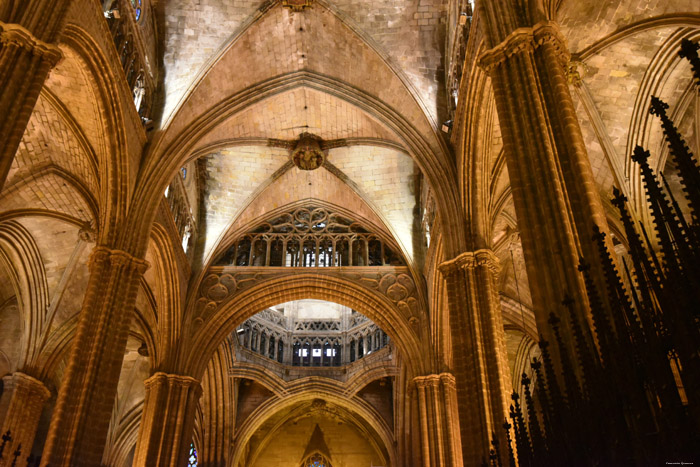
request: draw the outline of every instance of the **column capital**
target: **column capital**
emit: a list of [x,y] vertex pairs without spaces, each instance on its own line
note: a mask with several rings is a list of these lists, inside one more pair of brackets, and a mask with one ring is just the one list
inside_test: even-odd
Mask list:
[[438,267],[442,274],[446,276],[450,275],[459,270],[472,270],[479,266],[487,266],[494,274],[498,274],[500,270],[499,259],[491,249],[482,249],[472,252],[465,252],[450,260],[441,263]]
[[14,372],[14,373],[7,375],[2,378],[6,390],[11,387],[15,387],[19,389],[38,396],[42,402],[46,400],[52,395],[43,382],[33,377],[21,372]]
[[432,387],[437,387],[441,384],[444,386],[452,387],[456,387],[455,378],[451,373],[442,373],[438,374],[433,374],[415,377],[412,382],[419,388]]
[[94,248],[90,258],[90,266],[101,266],[107,263],[118,266],[125,266],[130,269],[132,269],[141,274],[145,273],[149,266],[148,262],[142,259],[136,257],[122,250],[111,249],[105,246],[98,246]]
[[55,66],[63,56],[60,48],[55,45],[44,42],[34,37],[30,31],[18,24],[6,23],[0,21],[0,44],[13,44],[26,50],[35,55],[42,56],[46,61],[50,63],[51,67]]
[[144,385],[147,390],[154,386],[165,384],[186,388],[196,387],[201,389],[200,381],[192,377],[188,376],[169,374],[162,372],[156,372],[144,381]]
[[538,23],[531,27],[518,28],[512,32],[498,45],[484,52],[479,59],[479,66],[489,73],[502,64],[511,57],[522,52],[532,51],[545,44],[552,44],[557,50],[562,66],[566,66],[570,59],[570,55],[566,41],[561,33],[557,22],[547,20]]

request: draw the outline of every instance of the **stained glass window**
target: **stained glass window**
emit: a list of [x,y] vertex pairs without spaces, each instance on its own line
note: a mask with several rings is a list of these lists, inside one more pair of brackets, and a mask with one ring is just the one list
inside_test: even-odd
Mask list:
[[302,467],[332,467],[330,463],[324,456],[319,453],[316,453],[309,457],[302,465]]
[[135,19],[138,21],[140,19],[142,10],[142,0],[131,0],[131,3],[135,11]]
[[188,467],[197,467],[198,465],[198,460],[197,451],[193,443],[191,443],[189,451],[188,462]]
[[181,172],[183,180],[186,179],[187,174],[187,170],[184,166],[182,169],[181,167]]

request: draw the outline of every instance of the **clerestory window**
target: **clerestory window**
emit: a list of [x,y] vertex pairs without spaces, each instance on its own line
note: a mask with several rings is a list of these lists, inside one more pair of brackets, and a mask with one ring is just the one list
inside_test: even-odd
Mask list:
[[227,251],[218,258],[215,265],[220,266],[324,267],[361,266],[405,266],[405,262],[396,251],[377,235],[365,229],[360,223],[322,208],[309,207],[296,209],[295,211],[274,217],[259,225],[250,232],[239,237]]

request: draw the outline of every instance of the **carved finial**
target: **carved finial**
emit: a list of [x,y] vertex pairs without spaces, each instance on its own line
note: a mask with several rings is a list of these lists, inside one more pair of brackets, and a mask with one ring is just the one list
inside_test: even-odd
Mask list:
[[632,160],[637,163],[641,164],[646,161],[650,156],[650,155],[649,151],[644,150],[644,148],[638,145],[637,145],[633,151]]
[[623,193],[615,187],[613,187],[613,197],[611,200],[612,204],[620,209],[623,208],[628,199],[627,198]]
[[657,97],[652,95],[651,99],[651,103],[649,111],[652,115],[660,116],[666,116],[666,111],[669,107],[669,105]]

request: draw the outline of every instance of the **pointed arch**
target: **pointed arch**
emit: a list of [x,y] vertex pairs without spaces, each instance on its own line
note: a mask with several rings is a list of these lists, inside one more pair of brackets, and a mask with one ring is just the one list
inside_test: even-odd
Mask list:
[[[225,47],[181,102],[158,139],[154,141],[143,165],[135,195],[135,208],[130,230],[144,232],[153,218],[156,193],[161,193],[174,173],[190,159],[200,141],[231,116],[270,96],[302,86],[339,97],[372,116],[397,137],[399,143],[407,149],[435,191],[447,228],[446,250],[453,256],[464,250],[463,217],[459,207],[454,164],[444,142],[406,87],[382,58],[327,9],[320,5],[311,11],[308,21],[320,21],[318,15],[347,38],[348,50],[334,50],[334,54],[322,56],[329,62],[319,62],[320,58],[311,57],[306,65],[276,63],[263,73],[262,58],[249,52],[282,46],[259,34],[263,26],[278,28],[286,27],[275,15],[281,15],[281,7],[273,7],[254,21]],[[248,60],[246,74],[231,74],[241,60]],[[129,250],[139,255],[145,247],[123,239]],[[347,60],[358,67],[334,66],[335,61]],[[360,64],[352,57],[364,57]],[[371,67],[371,73],[362,67]]]
[[[92,89],[99,107],[99,121],[106,139],[96,148],[92,146],[98,158],[100,186],[98,200],[100,215],[98,221],[98,243],[112,243],[121,224],[126,217],[129,198],[134,181],[133,176],[135,172],[134,161],[139,159],[142,144],[146,141],[143,129],[129,121],[128,115],[136,111],[125,107],[133,104],[124,98],[125,94],[131,95],[129,91],[124,89],[124,80],[115,75],[115,69],[120,72],[102,52],[99,46],[87,31],[70,22],[66,27],[61,38],[62,44],[74,51],[87,71]],[[129,140],[127,136],[127,123],[131,124],[139,141]]]
[[36,365],[40,350],[41,339],[49,300],[49,293],[44,264],[38,247],[30,232],[17,221],[7,221],[0,224],[0,260],[5,264],[6,270],[11,273],[9,278],[16,292],[22,324],[22,338],[19,344],[21,348],[19,367],[30,369]]

